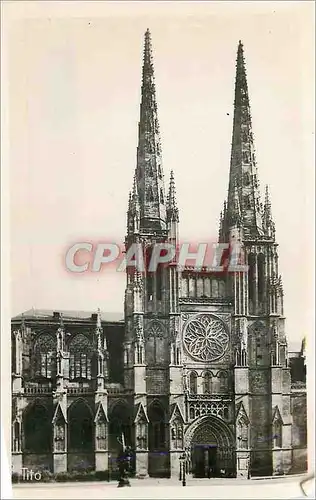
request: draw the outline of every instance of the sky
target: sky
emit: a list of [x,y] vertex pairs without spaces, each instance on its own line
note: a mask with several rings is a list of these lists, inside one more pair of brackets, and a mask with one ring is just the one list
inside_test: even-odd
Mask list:
[[232,127],[236,52],[239,39],[243,40],[261,190],[269,183],[279,251],[279,269],[284,282],[286,327],[290,345],[299,347],[302,337],[308,333],[313,306],[312,298],[312,279],[313,169],[312,150],[313,132],[312,70],[314,63],[312,2],[229,2],[202,4],[141,2],[133,5],[103,2],[34,2],[20,2],[7,26],[7,86],[9,130],[11,315],[15,315],[32,308],[58,309],[123,312],[125,275],[108,268],[100,273],[74,275],[66,271],[64,263],[65,252],[72,243],[84,241],[112,241],[122,245],[125,236],[127,203],[136,164],[137,130],[139,114],[141,71],[144,31],[149,28],[152,35],[159,119],[162,138],[163,165],[166,183],[172,168],[175,178],[180,218],[180,239],[190,241],[217,241],[219,215],[227,193]]

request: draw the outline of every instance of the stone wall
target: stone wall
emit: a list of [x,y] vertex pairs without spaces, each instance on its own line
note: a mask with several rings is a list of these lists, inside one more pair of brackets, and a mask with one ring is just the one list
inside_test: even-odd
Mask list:
[[291,473],[299,473],[307,470],[307,404],[306,391],[300,391],[291,393],[291,406],[293,422],[292,427],[292,464]]

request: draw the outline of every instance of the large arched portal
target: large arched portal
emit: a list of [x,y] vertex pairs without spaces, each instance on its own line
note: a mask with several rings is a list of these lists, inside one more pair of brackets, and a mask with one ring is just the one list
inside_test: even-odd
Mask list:
[[191,452],[190,463],[190,468],[194,477],[214,477],[224,475],[234,475],[235,471],[235,453],[233,436],[229,427],[220,419],[214,416],[207,416],[192,423],[188,429],[186,435],[186,443]]

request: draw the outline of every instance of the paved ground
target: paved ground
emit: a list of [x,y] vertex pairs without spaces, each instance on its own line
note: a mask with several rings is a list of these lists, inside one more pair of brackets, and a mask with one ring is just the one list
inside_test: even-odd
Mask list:
[[188,478],[186,488],[176,479],[131,479],[131,488],[117,488],[117,482],[69,483],[25,483],[13,486],[13,498],[22,499],[70,499],[107,499],[126,498],[130,499],[151,498],[172,498],[176,499],[191,498],[211,498],[236,499],[241,498],[245,499],[252,498],[260,499],[269,498],[302,498],[303,495],[299,485],[304,475],[282,477],[280,478],[264,478],[248,480],[230,479],[196,479]]

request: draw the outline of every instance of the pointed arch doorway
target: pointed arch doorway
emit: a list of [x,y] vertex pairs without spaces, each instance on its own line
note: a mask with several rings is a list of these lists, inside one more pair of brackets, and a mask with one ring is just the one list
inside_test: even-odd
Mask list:
[[231,431],[227,424],[220,419],[214,416],[207,416],[192,423],[187,432],[186,441],[189,445],[191,453],[190,462],[190,467],[193,477],[201,478],[224,476],[231,476],[235,474],[235,454],[233,436]]

